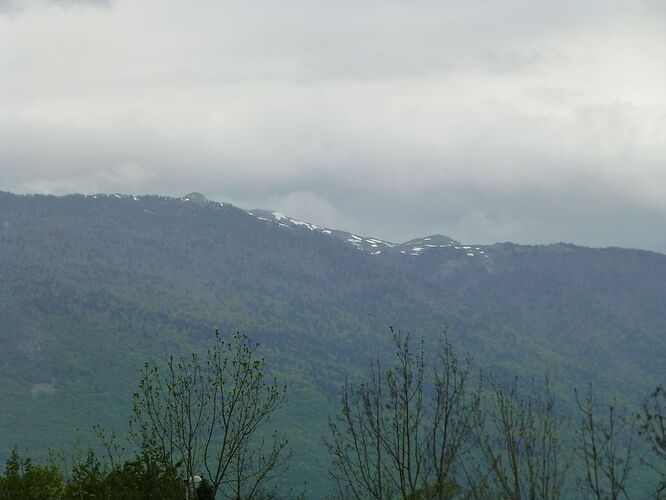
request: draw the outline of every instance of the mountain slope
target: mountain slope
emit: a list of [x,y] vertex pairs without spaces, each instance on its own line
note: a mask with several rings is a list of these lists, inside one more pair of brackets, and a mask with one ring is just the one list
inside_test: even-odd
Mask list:
[[374,356],[389,351],[388,325],[423,336],[428,347],[438,344],[442,326],[447,325],[458,349],[471,351],[485,367],[535,375],[548,366],[564,398],[569,387],[590,381],[627,400],[635,401],[663,377],[666,274],[666,255],[632,250],[583,248],[574,246],[464,245],[444,236],[431,236],[399,244],[321,227],[268,211],[245,211],[230,205],[210,202],[194,192],[180,199],[151,196],[19,196],[0,192],[0,371],[1,386],[0,451],[14,444],[37,451],[69,442],[78,426],[86,440],[91,423],[124,429],[130,401],[142,362],[205,347],[216,327],[228,335],[239,329],[262,343],[270,367],[289,387],[289,403],[277,422],[289,434],[296,453],[290,478],[309,476],[313,490],[325,491],[327,462],[321,443],[328,415],[338,402],[337,392],[346,375],[356,376]]

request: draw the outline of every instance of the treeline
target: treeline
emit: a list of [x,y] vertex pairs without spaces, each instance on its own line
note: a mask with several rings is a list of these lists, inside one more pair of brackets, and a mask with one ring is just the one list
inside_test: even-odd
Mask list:
[[[330,475],[336,487],[335,498],[428,500],[461,498],[518,500],[574,498],[612,499],[635,498],[633,477],[642,470],[650,470],[649,494],[654,498],[666,498],[666,392],[659,386],[647,397],[640,412],[597,401],[591,387],[574,394],[574,413],[559,410],[547,376],[522,387],[517,378],[478,371],[470,357],[460,358],[444,335],[438,353],[425,352],[422,342],[416,348],[408,336],[392,331],[395,357],[386,367],[378,360],[372,364],[361,383],[346,382],[342,389],[339,413],[331,417],[325,444],[331,460]],[[205,354],[170,360],[163,366],[145,364],[135,395],[127,445],[98,428],[101,449],[52,453],[47,465],[36,465],[13,449],[0,480],[0,499],[261,499],[303,496],[322,497],[321,492],[293,490],[286,493],[272,486],[292,455],[287,439],[270,425],[270,419],[283,404],[287,389],[267,374],[265,360],[257,352],[258,345],[239,333],[228,341],[217,333],[214,344]]]

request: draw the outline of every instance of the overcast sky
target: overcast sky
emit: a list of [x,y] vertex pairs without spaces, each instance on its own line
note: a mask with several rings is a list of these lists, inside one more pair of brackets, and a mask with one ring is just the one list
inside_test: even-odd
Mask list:
[[180,195],[193,191],[246,208],[270,208],[316,223],[396,241],[440,232],[467,243],[566,241],[595,246],[616,245],[666,251],[666,2],[662,0],[532,0],[460,1],[376,0],[294,1],[0,0],[0,189],[23,193],[123,192]]

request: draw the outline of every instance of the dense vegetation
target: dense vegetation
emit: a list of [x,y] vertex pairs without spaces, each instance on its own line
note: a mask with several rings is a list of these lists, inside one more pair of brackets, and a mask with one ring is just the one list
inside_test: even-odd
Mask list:
[[[432,366],[427,366],[423,343],[415,351],[409,337],[392,331],[396,359],[385,368],[376,359],[362,383],[345,383],[338,415],[330,417],[326,443],[331,462],[329,473],[336,486],[335,498],[426,500],[464,499],[553,500],[568,498],[618,499],[666,497],[666,392],[660,387],[649,395],[635,420],[626,407],[598,404],[591,388],[576,399],[579,409],[571,416],[558,410],[547,377],[538,382],[533,380],[529,391],[522,391],[517,377],[476,375],[471,359],[460,360],[446,338]],[[51,455],[49,466],[34,466],[29,458],[20,458],[15,448],[6,462],[4,476],[0,476],[0,499],[57,500],[84,498],[113,499],[248,499],[295,498],[294,489],[276,488],[272,483],[291,456],[286,442],[275,430],[269,447],[259,431],[284,401],[285,389],[266,378],[266,361],[257,354],[257,345],[241,334],[228,343],[218,337],[205,356],[171,357],[163,367],[146,364],[136,393],[129,435],[137,452],[128,459],[115,438],[96,428],[107,457],[102,463],[93,449]],[[650,472],[644,485],[634,480],[639,466]],[[299,496],[322,497],[323,492],[304,489]]]
[[484,247],[488,258],[481,262],[440,248],[416,257],[399,254],[368,255],[333,237],[303,228],[287,229],[229,205],[194,203],[162,197],[71,196],[59,197],[0,195],[0,461],[8,459],[13,446],[29,450],[36,462],[45,463],[48,449],[65,448],[77,435],[86,446],[96,444],[92,424],[122,432],[127,427],[133,392],[144,362],[161,363],[168,354],[202,353],[214,343],[216,327],[225,335],[240,329],[259,342],[270,364],[270,373],[289,387],[287,399],[272,420],[295,449],[283,482],[292,486],[306,476],[310,492],[333,492],[327,473],[329,460],[321,443],[328,431],[327,419],[336,409],[343,380],[360,378],[372,357],[386,358],[392,351],[389,324],[424,338],[426,356],[435,351],[445,324],[458,351],[472,353],[477,363],[493,373],[537,377],[549,370],[554,397],[565,412],[577,408],[571,389],[592,383],[598,393],[638,410],[646,394],[664,383],[666,256],[637,250],[580,248],[572,245],[520,246],[506,243]]

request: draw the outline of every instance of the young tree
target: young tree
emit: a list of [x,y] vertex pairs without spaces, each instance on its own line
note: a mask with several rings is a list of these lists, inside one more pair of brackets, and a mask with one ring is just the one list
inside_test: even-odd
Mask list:
[[214,344],[202,359],[194,353],[190,358],[169,359],[165,370],[149,364],[144,366],[138,391],[134,395],[133,432],[145,453],[153,457],[156,462],[165,462],[180,470],[187,487],[187,497],[194,498],[193,477],[204,474],[212,487],[213,496],[220,494],[227,498],[251,498],[263,487],[272,474],[290,455],[286,441],[274,433],[267,444],[259,434],[260,429],[282,404],[287,388],[278,386],[276,379],[267,380],[264,359],[256,355],[257,344],[251,343],[245,335],[237,334],[228,343],[216,332]]
[[462,461],[467,457],[472,445],[473,427],[474,416],[480,412],[480,387],[471,381],[472,363],[470,356],[461,361],[455,354],[446,335],[438,358],[438,362],[433,369],[434,385],[434,396],[431,406],[433,411],[430,426],[429,443],[430,464],[434,477],[434,488],[441,493],[437,498],[446,498],[445,492],[458,482],[456,478],[462,465]]
[[61,475],[57,468],[50,466],[37,466],[33,464],[30,458],[21,459],[15,447],[5,463],[5,475],[0,477],[0,499],[5,500],[23,499],[28,500],[56,500],[60,498],[63,492],[64,483]]
[[433,378],[427,377],[423,348],[415,354],[411,349],[409,338],[391,330],[396,351],[396,358],[392,367],[383,372],[379,362],[371,363],[369,381],[356,387],[346,382],[342,396],[341,415],[329,421],[330,435],[327,445],[333,464],[331,474],[337,485],[341,496],[363,499],[418,498],[450,498],[457,491],[456,470],[466,449],[465,445],[471,431],[471,414],[477,409],[478,399],[470,394],[468,375],[470,370],[469,360],[461,364],[446,340],[438,367],[433,370]]
[[63,483],[62,494],[58,498],[64,500],[90,498],[101,499],[146,500],[182,500],[185,490],[182,478],[178,471],[169,464],[156,462],[142,450],[135,456],[126,457],[124,447],[117,441],[114,433],[108,434],[99,426],[95,426],[101,446],[105,451],[105,458],[100,458],[94,449],[81,447],[78,438],[70,449],[49,450],[48,464],[61,475]]
[[553,396],[546,377],[543,385],[538,385],[533,381],[531,390],[526,396],[520,393],[517,379],[495,378],[491,380],[491,399],[483,406],[484,412],[476,412],[476,440],[477,450],[483,465],[467,478],[472,498],[492,498],[512,500],[529,499],[551,500],[563,498],[566,476],[570,461],[564,452],[563,438],[565,420],[556,415]]
[[634,446],[633,442],[634,426],[626,411],[617,409],[612,403],[606,407],[607,413],[598,413],[598,404],[594,397],[590,386],[585,397],[581,398],[576,390],[575,397],[581,416],[580,425],[577,432],[575,451],[582,463],[584,475],[580,485],[589,497],[599,500],[607,499],[612,500],[629,497],[627,493],[627,482],[630,474],[635,465]]
[[666,390],[661,387],[657,387],[644,402],[642,413],[638,415],[639,427],[639,434],[647,440],[649,444],[655,460],[649,461],[647,465],[655,471],[660,476],[660,480],[655,492],[657,498],[666,498]]

